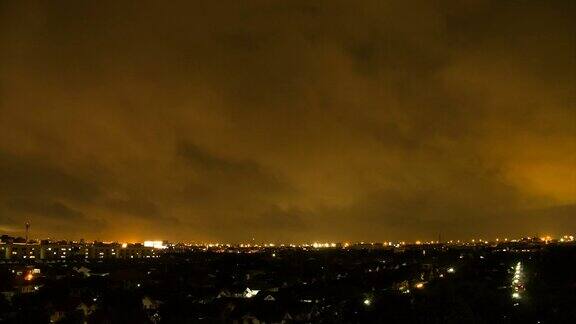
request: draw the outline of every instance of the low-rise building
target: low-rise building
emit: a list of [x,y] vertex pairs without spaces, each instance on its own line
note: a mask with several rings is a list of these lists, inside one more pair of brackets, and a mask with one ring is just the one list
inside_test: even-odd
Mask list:
[[130,244],[121,247],[119,257],[123,259],[129,259],[150,258],[155,258],[159,257],[159,250],[153,247],[148,247],[141,244]]
[[4,259],[20,260],[29,259],[40,259],[40,244],[11,243],[7,243],[9,244],[4,244],[0,250],[3,252]]
[[16,243],[2,243],[0,246],[0,260],[24,260],[29,259],[50,260],[85,259],[127,259],[158,258],[160,249],[139,244],[132,244],[122,245],[118,243],[71,243],[67,244],[57,243],[33,244]]

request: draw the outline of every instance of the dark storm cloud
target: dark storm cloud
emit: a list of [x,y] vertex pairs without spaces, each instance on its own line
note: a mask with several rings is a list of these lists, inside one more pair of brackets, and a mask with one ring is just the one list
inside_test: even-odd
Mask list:
[[[34,0],[0,3],[0,229],[17,227],[23,216],[32,216],[39,234],[75,235],[82,228],[87,236],[114,239],[165,238],[195,240],[334,240],[435,239],[440,231],[445,237],[464,238],[479,235],[524,234],[575,229],[572,207],[576,198],[576,79],[575,2],[563,1],[324,1],[177,1],[168,5],[160,1],[43,2]],[[84,216],[59,230],[47,220],[66,213]],[[105,231],[90,230],[90,222],[107,225]]]
[[18,220],[2,219],[3,228],[7,225],[8,231],[12,234],[21,235],[24,222],[29,221],[32,225],[32,232],[35,236],[42,235],[48,236],[55,235],[62,235],[67,238],[71,231],[89,232],[95,234],[105,233],[108,228],[107,221],[88,217],[82,212],[71,207],[65,203],[59,201],[47,200],[43,200],[36,198],[32,198],[35,200],[17,198],[8,200],[5,204],[0,212],[11,215],[18,215]]
[[57,197],[85,201],[93,199],[99,194],[99,187],[91,181],[68,173],[63,169],[51,165],[41,157],[25,157],[13,155],[0,151],[0,194],[4,197],[9,197],[13,196],[22,197],[30,196]]
[[29,214],[37,215],[59,220],[80,222],[86,219],[82,213],[82,212],[75,210],[58,201],[31,201],[20,199],[7,201],[7,206],[14,211]]
[[183,143],[179,146],[178,155],[184,159],[194,171],[198,177],[207,179],[211,185],[215,187],[226,186],[241,186],[254,192],[265,192],[269,194],[287,189],[282,182],[256,162],[248,160],[241,160],[227,159],[215,156],[191,143]]

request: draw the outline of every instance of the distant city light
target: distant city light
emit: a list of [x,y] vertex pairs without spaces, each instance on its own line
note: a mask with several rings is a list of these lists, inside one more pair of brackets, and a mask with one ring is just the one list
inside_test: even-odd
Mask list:
[[515,292],[512,294],[512,298],[516,299],[520,299],[521,297],[519,293],[517,292]]
[[447,272],[450,273],[454,273],[455,271],[456,270],[452,267],[451,267],[447,269]]
[[159,249],[163,249],[167,247],[167,246],[164,245],[162,241],[144,241],[144,246],[147,247],[151,247]]
[[363,305],[370,306],[372,302],[371,301],[369,298],[365,298],[367,299],[364,299],[363,303],[365,304]]

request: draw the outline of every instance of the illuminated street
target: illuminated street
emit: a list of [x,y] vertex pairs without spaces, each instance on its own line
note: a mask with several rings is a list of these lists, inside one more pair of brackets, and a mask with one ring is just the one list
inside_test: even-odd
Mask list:
[[513,268],[514,273],[513,274],[511,286],[512,288],[512,297],[515,301],[514,305],[518,305],[519,300],[521,299],[525,289],[524,282],[524,277],[522,263],[518,262]]

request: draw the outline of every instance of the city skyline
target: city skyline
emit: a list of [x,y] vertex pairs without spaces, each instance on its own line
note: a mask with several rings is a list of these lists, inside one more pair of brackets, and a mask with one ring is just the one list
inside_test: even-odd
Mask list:
[[447,240],[545,235],[558,236],[576,232],[576,47],[576,3],[568,1],[419,1],[408,3],[400,1],[314,1],[245,1],[220,3],[197,1],[119,3],[115,1],[46,3],[39,1],[3,2],[0,9],[0,233],[22,237],[27,219],[31,224],[31,237],[133,242],[151,239],[206,242],[328,242],[436,240],[439,234]]
[[46,242],[49,244],[61,242],[76,243],[85,243],[128,244],[140,244],[151,247],[162,246],[166,244],[177,244],[215,246],[264,247],[311,247],[316,248],[345,247],[356,244],[365,245],[381,244],[385,246],[420,245],[447,244],[490,244],[509,243],[538,240],[542,242],[570,243],[574,242],[574,234],[567,232],[559,235],[555,235],[536,233],[521,236],[505,235],[501,237],[491,238],[478,234],[472,238],[461,239],[457,238],[448,238],[444,237],[440,234],[434,239],[421,240],[417,239],[411,241],[403,239],[393,240],[388,240],[384,239],[368,241],[363,240],[323,241],[281,241],[275,240],[259,241],[254,238],[242,241],[197,241],[192,239],[173,241],[165,238],[155,237],[139,240],[102,240],[97,238],[92,240],[87,240],[83,238],[60,238],[51,236],[43,237],[32,237],[29,232],[31,224],[28,220],[25,224],[25,232],[22,233],[14,232],[12,236],[5,233],[0,233],[1,237],[0,243],[35,244]]

